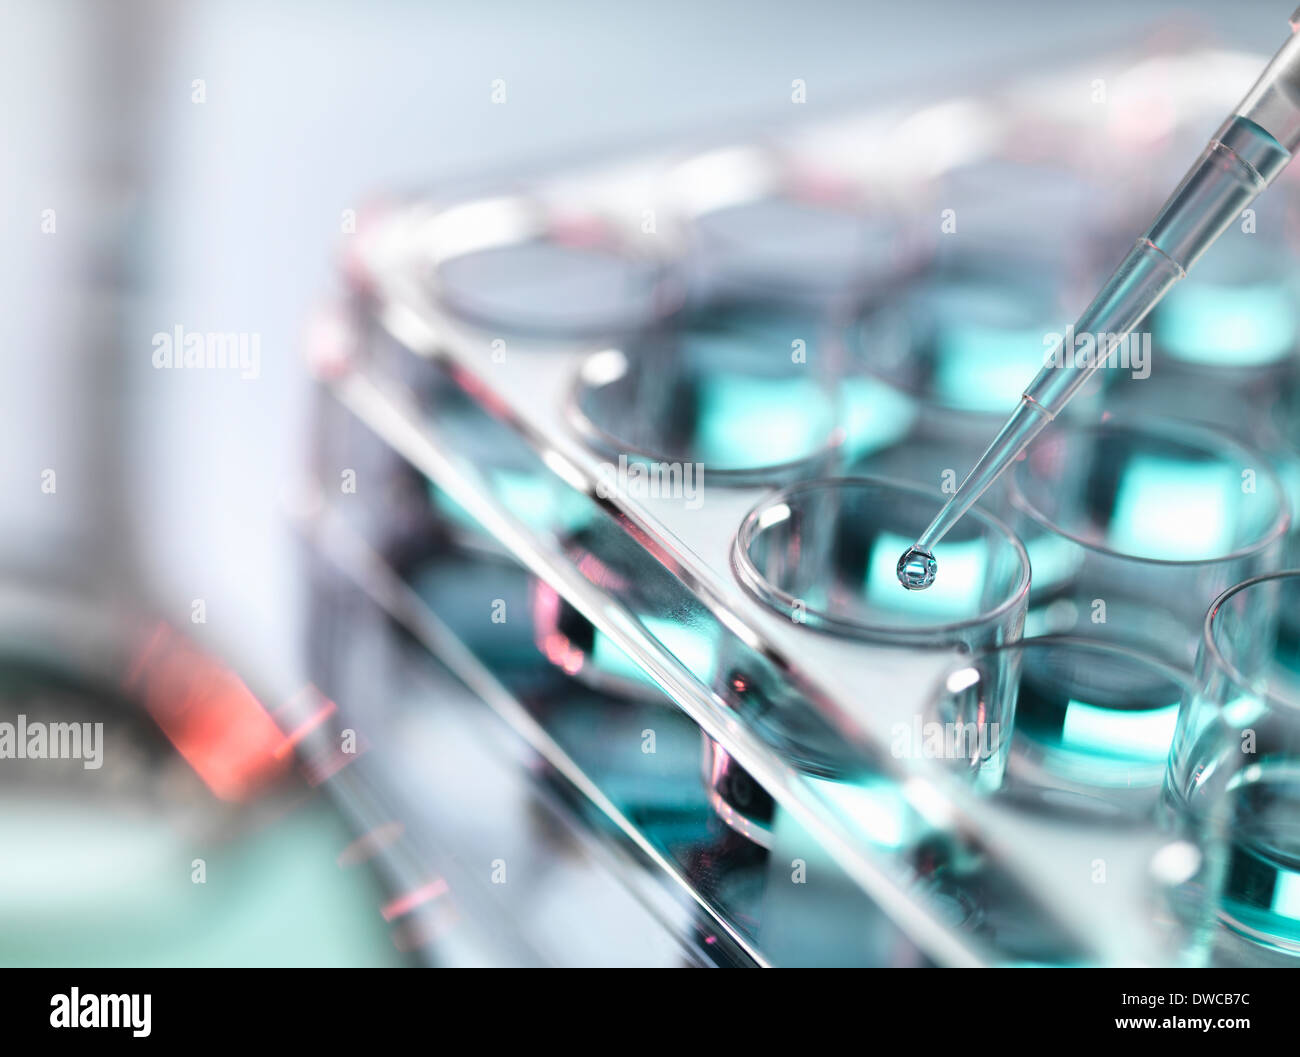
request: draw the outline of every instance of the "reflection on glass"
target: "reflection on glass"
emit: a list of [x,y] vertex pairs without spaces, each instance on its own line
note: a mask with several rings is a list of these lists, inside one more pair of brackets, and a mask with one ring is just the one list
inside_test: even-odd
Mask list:
[[1262,576],[1232,588],[1216,600],[1206,620],[1197,660],[1195,689],[1184,700],[1169,764],[1168,795],[1175,812],[1224,847],[1217,892],[1220,919],[1229,930],[1249,942],[1243,950],[1229,948],[1229,960],[1266,960],[1269,955],[1300,956],[1300,570]]

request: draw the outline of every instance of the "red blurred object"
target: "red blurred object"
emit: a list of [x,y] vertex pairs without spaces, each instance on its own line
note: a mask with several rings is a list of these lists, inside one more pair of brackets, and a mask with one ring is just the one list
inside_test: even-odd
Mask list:
[[392,900],[381,909],[381,914],[386,921],[391,921],[408,913],[417,907],[440,898],[450,890],[444,878],[437,878]]
[[135,658],[126,687],[142,696],[145,707],[174,746],[216,796],[227,801],[243,801],[290,768],[292,755],[281,751],[287,738],[258,700],[234,672],[164,623],[159,626]]

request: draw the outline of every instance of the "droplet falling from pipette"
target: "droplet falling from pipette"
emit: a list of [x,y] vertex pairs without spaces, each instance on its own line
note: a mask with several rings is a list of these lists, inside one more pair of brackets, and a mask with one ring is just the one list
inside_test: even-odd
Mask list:
[[903,553],[897,564],[897,576],[901,584],[908,590],[924,590],[934,583],[937,573],[937,562],[933,555],[919,547],[913,546]]

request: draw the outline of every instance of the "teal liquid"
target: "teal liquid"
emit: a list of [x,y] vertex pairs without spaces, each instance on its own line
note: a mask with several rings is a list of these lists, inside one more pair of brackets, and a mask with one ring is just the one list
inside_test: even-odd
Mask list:
[[1217,915],[1225,927],[1265,949],[1300,956],[1300,753],[1268,750],[1271,731],[1266,720],[1254,725],[1260,744],[1259,754],[1235,769],[1237,751],[1235,733],[1225,751],[1224,728],[1212,724],[1202,734],[1189,757],[1192,766],[1186,791],[1186,808],[1210,830],[1209,837],[1223,836],[1224,849],[1217,892]]
[[1219,915],[1231,929],[1269,948],[1300,956],[1300,758],[1292,757],[1265,761],[1247,768],[1226,798],[1232,836],[1225,869]]
[[1158,790],[1173,737],[1179,707],[1178,688],[1167,681],[1152,678],[1148,686],[1074,687],[1043,679],[1027,677],[1022,681],[1016,715],[1016,731],[1022,741],[1013,743],[1013,753],[1032,758],[1036,767],[1075,787],[1094,790],[1094,795],[1140,799]]
[[[1231,929],[1271,949],[1300,957],[1300,737],[1291,724],[1294,718],[1283,711],[1248,723],[1257,737],[1258,757],[1227,780],[1223,796],[1223,817],[1228,821],[1231,843],[1224,874],[1221,915]],[[1268,678],[1274,689],[1292,701],[1300,695],[1300,630],[1295,623],[1294,596],[1284,594]]]

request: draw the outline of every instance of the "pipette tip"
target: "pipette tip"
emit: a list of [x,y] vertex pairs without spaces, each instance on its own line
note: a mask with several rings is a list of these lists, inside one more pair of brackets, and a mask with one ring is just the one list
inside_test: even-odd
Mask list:
[[912,546],[900,556],[896,569],[898,579],[902,586],[911,591],[924,590],[934,583],[937,573],[937,562],[932,554],[918,546]]

